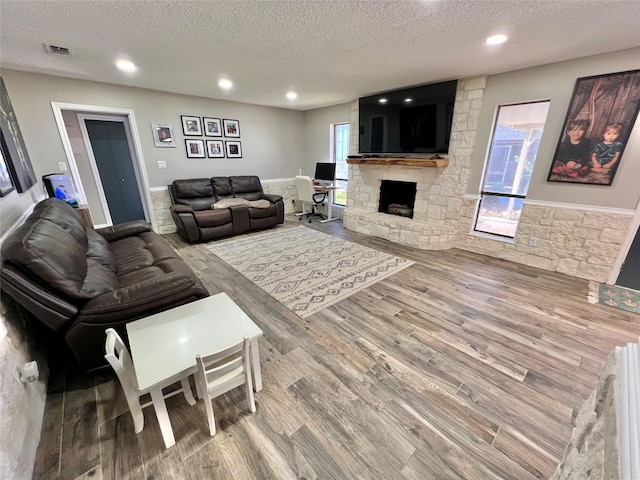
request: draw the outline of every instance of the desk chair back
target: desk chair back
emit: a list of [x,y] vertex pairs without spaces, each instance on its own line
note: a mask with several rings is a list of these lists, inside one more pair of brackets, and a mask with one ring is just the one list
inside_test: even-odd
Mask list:
[[[144,427],[144,417],[142,409],[152,404],[151,401],[140,405],[140,397],[148,393],[154,386],[144,390],[139,390],[132,358],[125,344],[117,332],[112,328],[108,328],[105,332],[106,334],[105,351],[105,358],[113,368],[120,382],[130,411],[134,422],[134,429],[136,434],[141,432]],[[174,390],[163,396],[167,398],[183,392],[188,404],[193,406],[196,402],[192,392],[188,376],[180,379],[181,388]],[[165,384],[161,384],[161,388],[176,383],[175,379],[169,381]]]
[[[302,203],[303,211],[299,216],[309,216],[309,221],[310,223],[315,213],[316,208],[323,204],[327,197],[327,192],[316,192],[313,185],[313,180],[307,176],[295,176],[295,184],[299,201]],[[305,208],[310,205],[310,212]]]
[[249,362],[249,340],[246,336],[242,341],[230,347],[206,356],[198,355],[196,359],[198,369],[196,380],[200,386],[199,390],[205,397],[205,405],[211,436],[215,435],[216,429],[212,402],[214,398],[242,385],[245,385],[246,397],[251,412],[256,412],[253,390],[253,384]]

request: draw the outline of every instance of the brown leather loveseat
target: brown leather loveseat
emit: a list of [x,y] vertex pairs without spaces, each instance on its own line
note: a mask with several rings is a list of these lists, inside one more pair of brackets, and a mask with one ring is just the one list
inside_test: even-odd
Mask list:
[[97,230],[87,228],[75,210],[61,200],[50,198],[37,204],[25,222],[7,237],[2,246],[1,288],[48,327],[64,336],[66,342],[83,368],[89,371],[105,366],[104,352],[105,330],[110,327],[116,328],[126,339],[125,325],[130,321],[208,296],[208,292],[199,279],[167,242],[144,221],[134,221]]
[[190,243],[207,241],[228,236],[271,227],[284,223],[284,202],[281,195],[264,194],[259,178],[255,176],[230,176],[176,180],[168,187],[172,202],[170,210],[180,236]]

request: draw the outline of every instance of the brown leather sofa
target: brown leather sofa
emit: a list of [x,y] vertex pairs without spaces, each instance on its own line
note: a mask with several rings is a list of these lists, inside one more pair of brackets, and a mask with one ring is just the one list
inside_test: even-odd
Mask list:
[[48,327],[61,334],[82,367],[88,372],[107,365],[104,356],[105,329],[113,327],[126,339],[125,325],[130,321],[208,296],[208,292],[199,279],[165,240],[151,230],[151,226],[143,221],[134,221],[97,230],[87,228],[75,210],[62,200],[50,198],[37,204],[26,222],[9,235],[2,245],[1,288]]
[[[176,180],[168,187],[172,202],[170,210],[180,236],[190,243],[201,242],[251,231],[269,228],[284,223],[284,203],[281,195],[264,194],[259,178],[255,176],[230,176]],[[220,208],[213,208],[214,204],[222,205],[233,204],[232,199],[246,200],[248,204],[238,204]],[[254,204],[265,203],[258,207]]]

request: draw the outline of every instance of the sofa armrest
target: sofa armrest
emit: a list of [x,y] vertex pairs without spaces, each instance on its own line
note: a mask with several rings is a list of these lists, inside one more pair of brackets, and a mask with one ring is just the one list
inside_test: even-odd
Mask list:
[[30,312],[43,323],[54,331],[63,331],[79,313],[76,306],[45,288],[18,269],[11,265],[4,263],[0,266],[1,272],[0,288],[24,308]]
[[283,201],[283,197],[281,195],[269,194],[263,193],[262,196],[262,198],[267,200],[274,204],[278,202],[279,201]]
[[151,226],[148,222],[141,220],[137,220],[95,230],[109,242],[113,242],[127,237],[136,236],[142,233],[153,230]]
[[241,205],[239,206],[234,206],[230,207],[232,219],[233,226],[233,230],[234,234],[242,233],[250,231],[251,227],[250,226],[249,209],[247,205]]
[[144,280],[139,283],[117,289],[99,296],[92,299],[84,305],[80,313],[80,321],[87,322],[92,319],[97,323],[105,323],[117,320],[121,320],[126,317],[130,318],[138,312],[150,312],[160,306],[174,303],[185,296],[185,292],[193,288],[204,289],[195,275],[177,272],[173,272]]
[[282,195],[269,194],[263,193],[262,198],[268,200],[276,206],[276,221],[279,225],[284,223],[284,201]]
[[170,209],[172,213],[183,214],[193,214],[194,212],[193,208],[187,205],[181,204],[175,204],[170,206]]
[[189,206],[180,204],[170,205],[170,211],[171,213],[179,233],[185,240],[191,243],[199,241],[200,237],[200,230],[195,219],[194,210]]

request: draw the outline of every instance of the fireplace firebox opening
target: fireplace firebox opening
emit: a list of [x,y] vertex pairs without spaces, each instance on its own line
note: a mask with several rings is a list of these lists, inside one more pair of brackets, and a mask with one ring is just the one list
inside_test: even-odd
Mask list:
[[378,212],[410,218],[413,218],[415,200],[417,185],[415,182],[409,182],[386,180],[382,180],[380,188],[380,196]]

